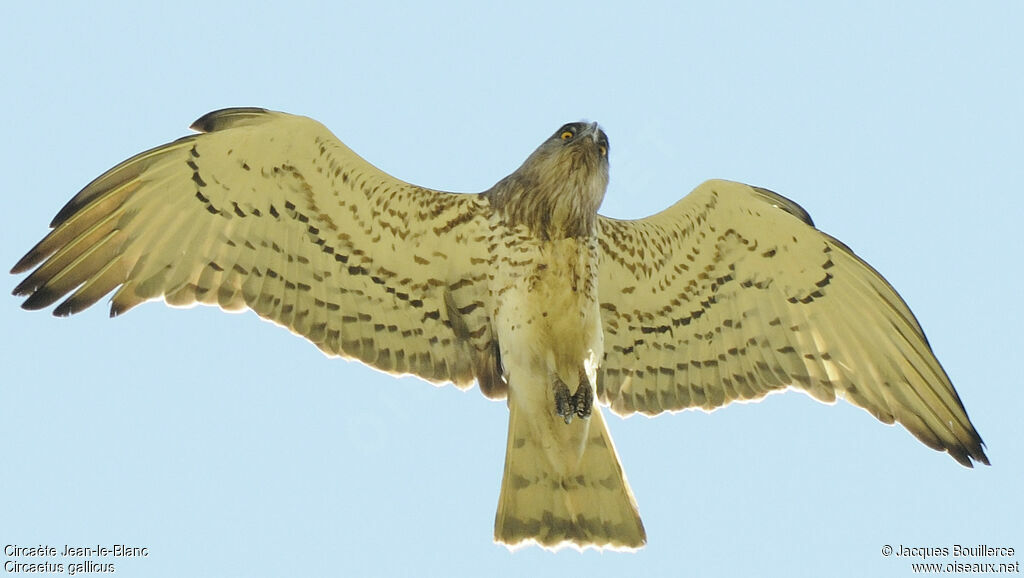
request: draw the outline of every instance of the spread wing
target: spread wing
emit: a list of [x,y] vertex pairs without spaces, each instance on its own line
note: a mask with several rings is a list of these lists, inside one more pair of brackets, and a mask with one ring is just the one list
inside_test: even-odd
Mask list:
[[308,339],[327,354],[355,358],[384,371],[414,374],[434,382],[452,382],[466,388],[478,377],[482,387],[498,384],[486,300],[488,205],[480,196],[447,193],[416,187],[390,177],[356,155],[320,124],[308,118],[251,108],[216,110],[199,119],[192,128],[203,133],[185,137],[128,159],[90,183],[61,210],[52,223],[53,230],[14,267],[13,274],[37,267],[13,292],[28,297],[22,306],[29,310],[47,307],[69,294],[53,311],[58,316],[82,311],[119,286],[111,301],[111,316],[118,315],[143,302],[160,298],[172,305],[210,304],[229,310],[247,309]]
[[971,459],[988,464],[980,439],[948,377],[933,354],[923,332],[907,305],[881,276],[842,243],[814,228],[807,213],[792,201],[766,190],[726,181],[708,181],[666,211],[644,219],[627,221],[600,218],[599,242],[603,252],[599,284],[606,353],[598,378],[598,397],[618,414],[652,414],[689,408],[713,409],[737,400],[754,400],[791,386],[830,404],[839,395],[886,423],[899,422],[928,446],[948,453],[963,465],[971,466]]

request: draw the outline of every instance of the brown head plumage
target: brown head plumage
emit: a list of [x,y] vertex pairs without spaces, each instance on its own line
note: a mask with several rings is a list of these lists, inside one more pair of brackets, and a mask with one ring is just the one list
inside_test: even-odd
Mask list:
[[494,208],[506,217],[510,225],[525,225],[542,238],[580,237],[595,234],[598,209],[603,199],[608,182],[608,138],[596,123],[575,122],[564,125],[534,151],[515,172],[500,181],[484,194]]

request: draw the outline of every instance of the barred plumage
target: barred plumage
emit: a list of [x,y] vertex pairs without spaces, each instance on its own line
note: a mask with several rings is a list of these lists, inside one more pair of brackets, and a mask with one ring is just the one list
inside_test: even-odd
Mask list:
[[14,266],[12,273],[32,272],[14,289],[29,310],[55,306],[54,315],[76,314],[112,292],[111,316],[156,298],[178,306],[208,304],[231,310],[246,308],[308,339],[328,355],[354,358],[382,370],[466,388],[476,381],[489,398],[509,400],[509,440],[494,536],[509,546],[533,541],[544,546],[639,548],[647,538],[599,407],[590,407],[591,396],[620,414],[715,408],[791,387],[829,403],[842,396],[886,423],[899,422],[928,446],[947,452],[964,466],[988,462],[978,435],[910,310],[888,283],[841,242],[817,230],[800,205],[764,189],[726,181],[708,181],[663,213],[628,222],[597,215],[608,181],[608,139],[595,123],[569,123],[545,141],[517,171],[480,195],[446,193],[400,182],[362,160],[315,120],[246,107],[212,112],[195,122],[195,134],[130,158],[91,182],[55,216],[53,230]]

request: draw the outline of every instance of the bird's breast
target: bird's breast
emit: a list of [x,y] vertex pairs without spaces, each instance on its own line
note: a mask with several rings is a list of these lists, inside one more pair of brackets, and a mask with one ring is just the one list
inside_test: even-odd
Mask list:
[[557,375],[567,383],[578,383],[580,367],[588,363],[593,367],[603,356],[603,339],[598,302],[597,272],[598,258],[596,239],[576,238],[543,241],[529,238],[523,235],[515,242],[497,246],[497,269],[492,287],[495,307],[493,317],[502,351],[503,364],[508,368],[531,366],[531,374],[544,370]]

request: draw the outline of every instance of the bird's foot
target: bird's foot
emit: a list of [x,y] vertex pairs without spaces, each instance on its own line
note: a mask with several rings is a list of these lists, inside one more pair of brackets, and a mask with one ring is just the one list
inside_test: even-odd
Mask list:
[[555,406],[556,414],[564,419],[565,424],[570,424],[575,413],[574,395],[570,395],[569,390],[566,384],[556,378],[555,389]]
[[562,418],[566,424],[570,424],[574,416],[585,420],[591,415],[593,404],[593,390],[586,380],[582,380],[575,393],[570,395],[567,385],[560,380],[556,379],[555,390],[555,406],[556,414]]
[[579,385],[577,390],[573,396],[573,402],[576,414],[579,418],[584,419],[589,418],[592,412],[593,401],[594,399],[593,391],[589,383],[584,379]]

